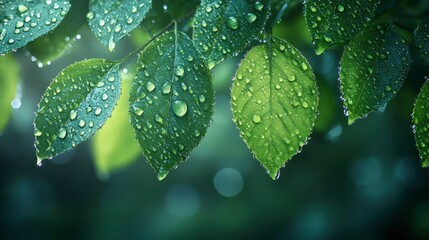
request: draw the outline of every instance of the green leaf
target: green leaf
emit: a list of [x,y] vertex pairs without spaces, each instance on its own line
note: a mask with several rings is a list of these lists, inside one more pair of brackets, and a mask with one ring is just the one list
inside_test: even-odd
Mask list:
[[318,92],[315,77],[309,64],[299,51],[287,42],[278,38],[274,38],[265,44],[257,46],[249,52],[239,66],[232,88],[232,101],[233,119],[241,132],[241,136],[255,156],[265,168],[270,176],[275,180],[279,175],[279,171],[286,162],[299,152],[306,143],[314,125],[317,113],[318,101]]
[[15,50],[28,44],[28,43],[45,34],[57,27],[67,13],[70,7],[70,3],[65,0],[36,0],[32,1],[22,0],[0,0],[0,19],[2,22],[0,34],[0,54]]
[[270,0],[261,0],[257,1],[251,0],[202,0],[201,4],[198,8],[193,23],[194,29],[193,36],[193,40],[198,50],[209,63],[209,69],[213,68],[215,64],[223,60],[238,54],[248,47],[251,41],[257,38],[259,33],[264,29],[265,24],[270,12]]
[[429,81],[426,81],[419,94],[416,100],[413,112],[413,129],[415,137],[417,148],[418,148],[423,167],[429,167]]
[[111,117],[102,128],[94,136],[92,143],[92,152],[96,169],[99,177],[105,180],[110,175],[123,169],[133,163],[138,157],[140,153],[140,148],[134,137],[133,131],[129,121],[128,108],[128,102],[131,83],[132,78],[128,77],[122,77],[122,93],[114,110]]
[[73,43],[73,39],[81,27],[85,22],[85,18],[88,8],[88,0],[72,0],[71,2],[72,4],[70,9],[64,19],[57,28],[56,28],[50,33],[39,38],[32,42],[27,45],[27,49],[30,51],[31,55],[35,57],[38,61],[44,65],[59,58]]
[[410,68],[410,56],[408,44],[401,34],[392,26],[386,25],[374,25],[366,31],[355,37],[345,49],[340,64],[341,68],[340,73],[341,89],[344,99],[344,106],[347,110],[348,119],[350,125],[356,120],[364,117],[371,112],[378,109],[390,101],[401,87],[406,76]]
[[87,15],[89,22],[89,26],[100,42],[104,45],[109,48],[110,51],[113,51],[117,42],[127,35],[134,29],[139,26],[152,4],[152,0],[120,0],[116,1],[106,0],[90,0],[90,3],[89,7],[90,11]]
[[213,113],[214,93],[212,86],[212,77],[205,63],[200,57],[192,42],[184,33],[175,31],[163,34],[148,46],[141,54],[137,63],[138,71],[131,87],[130,106],[131,122],[137,139],[148,162],[158,175],[158,179],[163,180],[170,170],[176,167],[180,163],[185,161],[193,148],[197,146],[205,134],[210,122]]
[[102,59],[88,59],[71,65],[64,69],[52,82],[43,96],[38,106],[35,122],[36,151],[39,163],[44,159],[53,157],[73,148],[78,144],[86,140],[96,132],[105,122],[110,116],[115,106],[120,94],[121,83],[119,73],[119,67],[116,63]]
[[426,17],[419,25],[414,34],[415,34],[415,42],[418,49],[419,49],[420,55],[425,62],[429,64],[429,17]]
[[345,44],[349,40],[367,27],[374,16],[380,1],[380,0],[357,1],[355,0],[307,0],[305,3],[305,8],[304,13],[308,28],[314,41],[316,54],[322,54],[326,49]]
[[15,96],[19,78],[19,67],[17,62],[13,55],[9,54],[0,57],[0,133],[5,129],[9,120],[11,113],[11,102]]

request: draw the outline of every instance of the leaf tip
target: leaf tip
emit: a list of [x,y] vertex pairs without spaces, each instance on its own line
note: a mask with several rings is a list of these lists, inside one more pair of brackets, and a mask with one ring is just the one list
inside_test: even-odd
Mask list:
[[38,167],[42,166],[42,163],[43,159],[38,157],[37,158],[37,163],[36,161],[37,166],[40,166]]
[[167,176],[169,172],[167,171],[160,171],[159,173],[158,171],[157,177],[159,181],[160,181],[164,180]]
[[353,124],[356,120],[356,118],[350,117],[348,119],[348,124],[349,126]]
[[111,52],[113,52],[116,46],[115,41],[114,43],[113,38],[112,36],[109,40],[108,45],[108,50]]
[[276,180],[279,179],[280,175],[280,169],[276,170],[267,170],[267,172],[272,179],[272,180]]
[[316,45],[315,50],[315,54],[319,56],[320,55],[321,55],[325,52],[326,48],[324,48],[321,44],[317,44],[319,45]]

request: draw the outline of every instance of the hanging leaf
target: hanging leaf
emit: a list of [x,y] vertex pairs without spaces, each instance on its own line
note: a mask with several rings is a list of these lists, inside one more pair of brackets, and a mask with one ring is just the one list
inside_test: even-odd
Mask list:
[[425,62],[429,64],[429,17],[426,17],[419,25],[415,32],[415,42],[418,49],[419,49],[420,55]]
[[90,0],[90,4],[89,7],[90,11],[87,15],[89,22],[89,26],[100,42],[104,45],[109,48],[110,51],[113,51],[117,43],[134,29],[139,26],[144,17],[151,7],[152,0],[123,0],[119,1],[103,0]]
[[380,108],[390,101],[401,87],[404,80],[410,68],[410,56],[408,44],[401,34],[392,26],[385,25],[375,25],[366,31],[360,34],[354,39],[350,43],[345,49],[340,64],[341,68],[340,73],[341,89],[344,99],[344,106],[347,110],[347,114],[349,119],[349,125],[359,118],[363,118],[369,113]]
[[116,63],[102,59],[88,59],[71,65],[64,69],[52,82],[43,96],[39,104],[34,125],[35,125],[36,151],[39,163],[44,159],[53,157],[73,148],[78,144],[86,140],[98,130],[110,116],[115,106],[120,94],[120,90],[121,86],[119,74],[119,67]]
[[110,175],[123,169],[133,163],[138,157],[140,153],[140,148],[134,137],[133,131],[129,121],[128,106],[129,93],[132,79],[126,76],[127,77],[122,77],[122,93],[114,110],[111,117],[102,128],[94,136],[92,143],[92,151],[95,165],[99,178],[106,179]]
[[194,27],[193,40],[198,50],[208,62],[210,69],[214,67],[216,63],[238,54],[248,47],[251,41],[257,38],[258,34],[264,29],[265,24],[270,12],[270,0],[264,0],[256,1],[252,0],[202,0],[200,5],[197,9],[193,23]]
[[39,38],[32,42],[27,45],[27,49],[30,51],[31,55],[35,57],[39,62],[45,65],[52,61],[56,60],[58,58],[73,44],[73,40],[75,36],[81,27],[85,22],[85,16],[87,12],[88,8],[88,0],[72,0],[71,2],[72,4],[70,9],[64,19],[57,28],[56,28],[50,33]]
[[413,129],[415,137],[417,148],[418,148],[423,167],[429,167],[429,81],[426,81],[419,94],[416,100],[413,112]]
[[205,134],[210,122],[213,113],[214,93],[212,87],[212,77],[207,67],[194,47],[192,42],[184,33],[175,31],[164,34],[151,43],[141,54],[137,63],[138,71],[131,87],[130,106],[131,122],[137,139],[147,160],[158,175],[159,180],[164,179],[170,170],[176,167],[188,157],[192,149],[197,146]]
[[2,133],[6,126],[9,121],[11,113],[11,102],[15,96],[17,88],[19,76],[19,68],[15,58],[10,53],[4,56],[0,56],[0,133]]
[[312,36],[315,46],[315,50],[318,55],[322,54],[326,49],[345,44],[349,40],[367,27],[374,16],[380,1],[380,0],[357,1],[355,0],[307,0],[305,3],[305,8],[304,13],[308,28]]
[[15,50],[28,44],[28,43],[45,34],[57,27],[67,13],[70,7],[70,3],[65,0],[36,0],[32,1],[22,0],[0,0],[0,19],[2,22],[0,29],[0,54]]
[[253,48],[246,56],[239,66],[232,88],[232,102],[233,118],[241,132],[241,136],[255,156],[266,169],[268,174],[274,179],[278,177],[279,171],[286,162],[299,152],[301,148],[305,145],[314,125],[317,113],[318,99],[318,92],[314,75],[307,60],[302,56],[300,52],[287,42],[277,38],[273,38],[266,43]]

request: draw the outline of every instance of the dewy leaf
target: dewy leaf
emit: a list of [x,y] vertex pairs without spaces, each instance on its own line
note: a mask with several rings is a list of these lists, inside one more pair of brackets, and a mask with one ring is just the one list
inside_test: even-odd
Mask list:
[[4,56],[0,56],[0,134],[4,130],[9,120],[11,113],[11,102],[15,96],[17,88],[19,76],[19,68],[15,58],[10,53]]
[[225,59],[232,57],[245,49],[249,45],[252,40],[256,39],[258,35],[264,28],[265,24],[270,12],[270,0],[202,0],[201,4],[198,8],[193,23],[194,29],[193,36],[193,40],[198,50],[209,63],[209,69],[213,68],[215,64]]
[[23,47],[32,41],[57,27],[67,13],[70,7],[70,2],[63,0],[36,0],[32,1],[24,0],[0,0],[0,19],[2,23],[0,27],[0,54],[4,53]]
[[420,55],[425,62],[429,64],[429,17],[426,17],[419,25],[415,32],[415,42],[418,49],[419,49]]
[[318,101],[318,92],[315,77],[309,64],[299,51],[287,42],[278,38],[274,38],[265,44],[257,46],[249,52],[239,66],[232,88],[232,101],[233,119],[240,130],[241,136],[255,156],[265,168],[270,176],[275,180],[279,175],[279,171],[286,162],[299,152],[301,148],[305,145],[314,125],[317,113]]
[[158,179],[163,180],[170,170],[176,167],[188,157],[192,149],[197,146],[205,134],[210,122],[213,113],[214,93],[212,86],[212,77],[204,61],[200,57],[192,42],[184,33],[175,31],[164,34],[151,43],[141,54],[137,63],[138,71],[131,87],[130,106],[131,123],[137,139],[148,162],[158,174]]
[[429,167],[429,81],[426,81],[419,94],[416,100],[413,112],[413,129],[415,137],[417,148],[418,148],[423,167]]
[[69,11],[60,25],[56,28],[50,33],[43,36],[28,44],[26,48],[30,51],[31,55],[35,57],[39,62],[45,65],[54,60],[58,58],[70,47],[73,42],[75,36],[83,24],[85,23],[86,17],[85,18],[88,8],[88,0],[71,0],[72,5]]
[[90,0],[90,4],[89,6],[90,12],[86,15],[89,21],[89,25],[92,31],[101,43],[113,51],[117,43],[132,30],[139,26],[141,22],[150,8],[153,0],[120,0],[116,1],[106,0]]
[[86,140],[96,132],[105,122],[110,116],[115,106],[120,94],[121,83],[119,73],[119,67],[116,63],[102,59],[88,59],[71,65],[64,69],[52,82],[43,96],[39,104],[34,125],[35,125],[36,151],[39,163],[44,159],[53,157],[73,148],[81,142]]
[[380,2],[380,0],[307,0],[305,3],[305,8],[304,13],[308,28],[314,41],[316,54],[322,54],[326,49],[341,45],[352,38],[368,26],[375,13]]
[[385,25],[374,25],[366,31],[355,37],[345,49],[340,64],[341,68],[340,73],[341,89],[343,96],[344,104],[349,120],[350,125],[356,120],[364,117],[371,112],[381,107],[390,101],[401,87],[404,80],[410,68],[410,56],[408,44],[402,36],[393,26]]
[[108,178],[111,174],[119,171],[133,163],[137,159],[140,154],[140,147],[135,139],[131,125],[129,121],[128,108],[128,102],[131,83],[132,78],[127,76],[122,76],[122,93],[117,105],[114,110],[111,117],[102,128],[94,136],[92,143],[92,150],[95,166],[99,177],[103,179]]

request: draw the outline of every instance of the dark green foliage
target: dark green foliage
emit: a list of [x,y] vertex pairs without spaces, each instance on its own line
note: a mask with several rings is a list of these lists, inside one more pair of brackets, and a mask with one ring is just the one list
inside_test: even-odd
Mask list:
[[418,148],[423,167],[429,167],[429,147],[428,149],[429,143],[429,83],[427,80],[422,89],[416,100],[413,112],[413,129],[415,136],[417,148]]
[[130,107],[131,122],[143,152],[149,163],[157,173],[160,180],[166,177],[169,171],[185,160],[189,155],[192,149],[200,142],[206,131],[210,122],[213,112],[214,94],[212,84],[212,77],[205,63],[200,57],[192,42],[184,33],[175,31],[166,33],[159,37],[145,49],[141,53],[137,63],[138,69],[131,88]]
[[45,34],[57,27],[69,10],[71,4],[66,0],[57,1],[47,0],[35,0],[30,2],[25,0],[0,0],[0,20],[2,20],[2,24],[0,28],[0,54],[2,54],[23,47],[28,43]]
[[420,24],[416,30],[415,33],[415,42],[418,49],[419,49],[420,55],[425,62],[429,64],[429,17],[426,17]]
[[341,69],[340,73],[341,89],[344,99],[344,105],[347,110],[349,121],[350,125],[357,119],[364,117],[371,112],[381,107],[394,97],[401,87],[407,75],[410,68],[410,56],[407,42],[393,26],[385,25],[374,25],[369,29],[356,37],[350,43],[345,49],[342,59],[340,63]]

